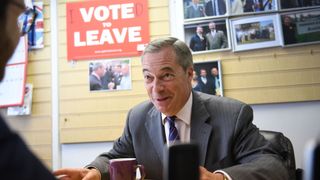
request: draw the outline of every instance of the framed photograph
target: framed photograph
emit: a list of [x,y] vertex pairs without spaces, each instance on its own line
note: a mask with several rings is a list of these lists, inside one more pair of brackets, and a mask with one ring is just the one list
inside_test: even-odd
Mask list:
[[320,0],[280,0],[280,5],[282,10],[298,8],[313,8],[319,6],[320,6]]
[[8,107],[7,111],[7,115],[10,116],[27,115],[31,115],[32,103],[33,85],[28,83],[25,84],[24,99],[23,104],[20,106],[16,106]]
[[212,20],[208,20],[184,25],[184,29],[185,41],[193,52],[218,51],[225,50],[230,50],[231,48],[230,43],[230,39],[228,35],[228,24],[226,19],[210,19]]
[[278,10],[278,0],[229,0],[230,4],[230,14],[233,15],[239,15],[251,13],[260,13],[265,12],[274,11]]
[[282,31],[283,37],[283,41],[285,46],[289,46],[305,44],[318,43],[320,42],[320,8],[316,9],[309,10],[296,12],[281,13],[281,17]]
[[219,16],[223,16],[227,15],[227,5],[225,0],[183,0],[184,18],[185,20],[190,19],[199,18],[214,17]]
[[131,72],[131,62],[128,58],[123,60],[111,60],[97,61],[93,61],[89,62],[89,67],[88,65],[89,73],[89,87],[90,91],[106,91],[123,90],[127,90],[132,89]]
[[194,69],[192,81],[192,86],[193,90],[198,91],[205,93],[219,96],[223,96],[223,86],[222,81],[221,64],[219,60],[214,61],[204,62],[198,63],[194,63]]
[[263,48],[279,46],[282,45],[282,41],[279,24],[279,15],[265,15],[263,16],[247,17],[235,19],[230,19],[230,27],[232,31],[232,37],[233,51],[240,51]]

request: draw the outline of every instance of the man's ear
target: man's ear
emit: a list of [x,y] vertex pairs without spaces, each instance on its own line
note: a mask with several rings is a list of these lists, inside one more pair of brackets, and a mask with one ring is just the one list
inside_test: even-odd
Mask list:
[[190,82],[193,77],[193,73],[194,69],[193,66],[191,66],[187,68],[187,72],[189,80],[190,80]]

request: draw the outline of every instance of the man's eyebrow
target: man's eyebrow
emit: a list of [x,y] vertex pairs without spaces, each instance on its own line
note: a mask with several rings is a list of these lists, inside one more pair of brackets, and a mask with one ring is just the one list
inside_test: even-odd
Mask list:
[[165,71],[170,71],[174,72],[174,69],[172,67],[166,66],[168,67],[164,67],[160,70]]
[[149,70],[144,68],[142,71],[145,72],[149,72]]
[[[161,67],[161,71],[170,71],[174,72],[174,69],[171,67],[167,66],[162,68]],[[145,68],[141,71],[145,72],[149,72],[149,70]]]

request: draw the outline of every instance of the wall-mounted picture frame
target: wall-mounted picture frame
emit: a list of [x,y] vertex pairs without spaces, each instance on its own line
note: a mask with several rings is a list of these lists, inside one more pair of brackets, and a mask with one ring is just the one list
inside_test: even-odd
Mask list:
[[268,15],[249,17],[245,17],[233,19],[230,20],[230,27],[232,35],[232,39],[233,51],[243,51],[247,50],[264,48],[271,47],[281,46],[283,44],[281,35],[280,31],[279,20],[279,15],[275,14]]
[[202,62],[194,63],[194,69],[192,81],[191,80],[193,90],[195,91],[199,91],[205,93],[214,95],[219,96],[223,96],[223,86],[222,79],[221,64],[219,60],[213,60],[215,61]]
[[88,68],[89,70],[89,88],[91,92],[94,91],[107,91],[124,90],[128,90],[132,89],[131,70],[131,60],[129,59],[124,59],[120,60],[105,60],[93,61],[89,62]]
[[320,7],[320,0],[280,0],[280,9],[283,10],[297,9],[302,8],[309,8]]
[[184,25],[184,29],[185,41],[186,43],[190,48],[193,53],[201,52],[214,51],[220,51],[231,50],[231,46],[230,39],[228,31],[229,28],[227,19],[212,19],[208,20],[186,24]]
[[316,8],[318,9],[313,9],[302,11],[298,11],[283,13],[281,13],[281,22],[282,26],[283,42],[284,46],[292,46],[304,44],[308,44],[319,43],[320,41],[320,8]]
[[228,13],[228,6],[226,1],[224,0],[183,0],[183,5],[184,19],[186,20],[204,18],[208,18],[226,16]]
[[229,0],[230,8],[230,14],[233,15],[239,15],[257,13],[262,13],[267,12],[276,11],[279,9],[278,6],[278,0]]

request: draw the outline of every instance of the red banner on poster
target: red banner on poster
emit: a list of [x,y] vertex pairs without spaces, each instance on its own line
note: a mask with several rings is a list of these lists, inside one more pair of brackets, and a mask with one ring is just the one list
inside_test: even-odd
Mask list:
[[149,41],[149,28],[148,13],[147,0],[99,0],[97,1],[88,1],[67,3],[67,52],[68,60],[82,60],[108,58],[134,56],[139,55]]

